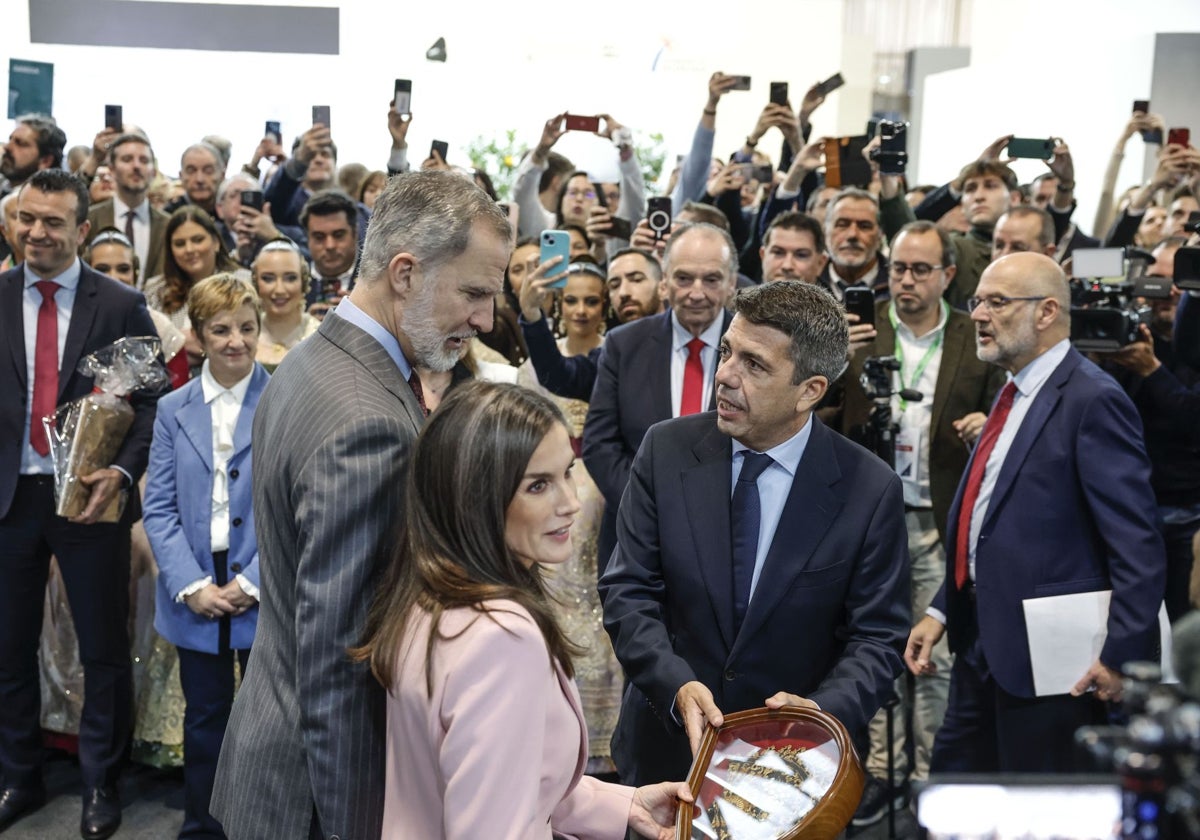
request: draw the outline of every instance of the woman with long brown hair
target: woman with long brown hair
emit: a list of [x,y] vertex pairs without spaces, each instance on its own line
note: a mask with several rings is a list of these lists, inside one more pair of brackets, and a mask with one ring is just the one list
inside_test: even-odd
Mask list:
[[555,833],[620,840],[630,828],[649,837],[670,839],[677,800],[692,801],[684,783],[662,783],[635,789],[582,776],[587,754],[586,729],[572,677],[574,648],[558,626],[542,577],[541,565],[560,565],[572,556],[571,529],[579,509],[571,471],[575,459],[562,413],[547,398],[519,386],[476,381],[456,389],[432,415],[413,450],[405,493],[404,532],[393,558],[388,584],[372,615],[366,644],[354,654],[369,661],[374,674],[388,690],[387,775],[383,837],[499,838],[548,839]]
[[212,217],[201,208],[193,205],[185,205],[172,213],[165,230],[166,248],[164,252],[163,273],[146,281],[144,292],[149,306],[166,314],[178,329],[187,330],[190,326],[187,311],[188,293],[194,284],[219,272],[234,273],[239,279],[250,280],[249,274],[238,266],[226,250]]

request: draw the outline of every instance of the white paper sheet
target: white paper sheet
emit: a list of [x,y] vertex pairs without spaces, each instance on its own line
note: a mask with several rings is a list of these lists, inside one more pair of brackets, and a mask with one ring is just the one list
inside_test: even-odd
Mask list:
[[[1111,589],[1023,600],[1035,692],[1037,696],[1067,695],[1098,658],[1106,638]],[[1170,626],[1164,604],[1159,610],[1159,618],[1164,682],[1176,682],[1171,665]]]

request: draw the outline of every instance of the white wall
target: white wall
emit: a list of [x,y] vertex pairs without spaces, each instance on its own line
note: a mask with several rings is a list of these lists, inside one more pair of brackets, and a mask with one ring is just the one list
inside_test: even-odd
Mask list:
[[[412,151],[424,157],[433,138],[450,141],[451,155],[477,135],[499,135],[513,127],[532,146],[545,119],[567,108],[578,113],[607,112],[637,130],[664,132],[671,156],[685,152],[705,101],[707,79],[714,70],[753,75],[754,90],[726,96],[718,118],[718,154],[738,146],[766,102],[769,81],[790,80],[795,100],[807,86],[841,66],[842,0],[807,0],[803,3],[751,0],[736,6],[665,0],[649,5],[551,4],[538,1],[426,3],[398,5],[352,0],[341,3],[341,55],[331,56],[130,49],[28,44],[27,0],[6,0],[6,54],[55,64],[55,114],[72,144],[89,143],[101,126],[105,102],[123,104],[125,119],[147,130],[166,171],[174,171],[182,148],[206,133],[222,133],[234,140],[234,163],[246,160],[261,137],[264,119],[279,119],[288,140],[310,124],[312,104],[330,104],[340,159],[382,168],[389,146],[385,117],[395,76],[413,79]],[[591,136],[567,135],[560,150],[587,166],[615,167],[613,148]],[[834,131],[839,114],[837,93],[816,120],[820,131]],[[440,36],[446,37],[449,60],[444,64],[426,62],[423,52]],[[255,0],[270,5],[335,5],[337,0]],[[763,146],[774,155],[779,144],[771,138]],[[767,48],[782,37],[789,49]],[[864,73],[852,86],[870,87]]]
[[[1079,206],[1073,218],[1086,233],[1092,230],[1101,181],[1116,142],[1129,118],[1132,100],[1150,97],[1155,31],[1200,32],[1200,4],[1194,0],[1162,0],[1149,6],[1124,0],[1058,0],[980,0],[973,5],[972,66],[928,77],[922,114],[912,116],[923,121],[917,182],[944,183],[997,136],[1012,133],[1024,137],[1063,136],[1073,152],[1079,186],[1076,194]],[[1117,184],[1117,193],[1142,179],[1143,145],[1137,135],[1129,141]],[[1046,170],[1038,161],[1021,161],[1013,167],[1023,182]],[[1195,87],[1196,81],[1181,79],[1178,84]]]

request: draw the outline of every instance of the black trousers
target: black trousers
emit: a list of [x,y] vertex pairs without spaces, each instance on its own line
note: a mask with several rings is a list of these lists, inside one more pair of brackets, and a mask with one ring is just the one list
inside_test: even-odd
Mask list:
[[76,525],[54,514],[53,482],[50,476],[21,476],[10,510],[0,522],[0,771],[4,786],[29,787],[41,785],[40,687],[37,657],[50,555],[57,557],[73,619],[86,681],[79,736],[79,756],[85,788],[115,783],[128,750],[132,726],[131,654],[128,634],[130,558],[130,524]]

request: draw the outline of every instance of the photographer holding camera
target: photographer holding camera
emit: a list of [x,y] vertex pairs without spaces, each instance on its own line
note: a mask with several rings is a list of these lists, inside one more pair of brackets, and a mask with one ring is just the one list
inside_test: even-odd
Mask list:
[[[1186,292],[1173,285],[1170,299],[1152,302],[1154,316],[1150,325],[1140,325],[1141,338],[1107,357],[1105,368],[1114,375],[1136,405],[1145,431],[1146,446],[1152,467],[1151,480],[1160,516],[1160,525],[1167,551],[1166,606],[1172,623],[1189,611],[1188,587],[1193,563],[1192,541],[1200,528],[1200,435],[1194,418],[1200,409],[1200,369],[1183,359],[1174,331],[1177,304]],[[1187,240],[1177,236],[1166,239],[1153,252],[1156,261],[1147,269],[1147,276],[1174,278],[1176,255]]]

